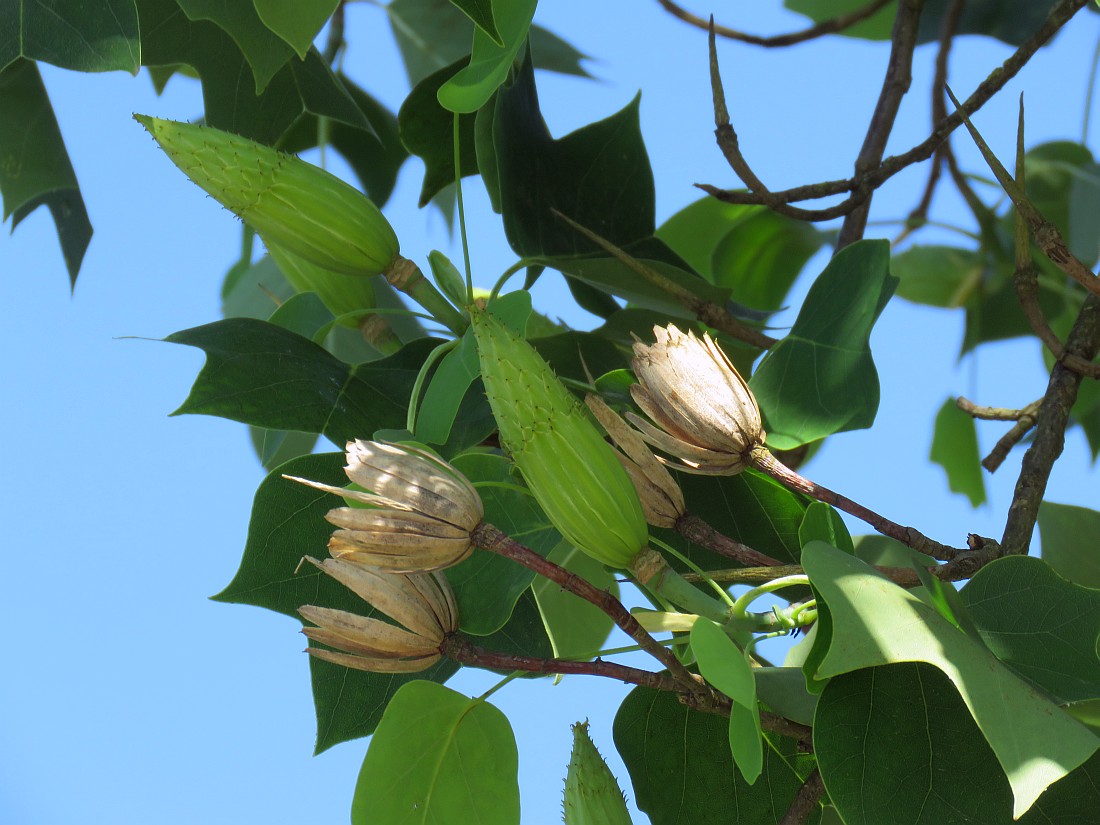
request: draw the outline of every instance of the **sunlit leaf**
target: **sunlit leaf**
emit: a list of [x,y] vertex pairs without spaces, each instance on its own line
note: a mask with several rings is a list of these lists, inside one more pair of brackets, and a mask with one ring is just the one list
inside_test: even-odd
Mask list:
[[438,91],[438,100],[443,107],[453,112],[472,113],[487,103],[500,85],[504,83],[515,59],[526,42],[526,37],[538,0],[493,0],[493,14],[499,33],[498,43],[479,26],[474,33],[472,51],[468,65],[447,81]]
[[953,399],[948,398],[942,405],[935,419],[933,440],[929,459],[944,468],[951,491],[966,495],[972,507],[976,507],[985,502],[985,489],[983,471],[981,466],[976,427],[973,418],[958,408]]
[[253,0],[256,11],[262,22],[296,51],[299,57],[304,57],[316,36],[339,4],[339,0],[307,0]]
[[1100,588],[1100,558],[1095,539],[1100,533],[1100,513],[1086,508],[1043,501],[1040,507],[1038,521],[1042,543],[1042,555],[1045,561],[1063,577],[1078,584],[1093,588]]

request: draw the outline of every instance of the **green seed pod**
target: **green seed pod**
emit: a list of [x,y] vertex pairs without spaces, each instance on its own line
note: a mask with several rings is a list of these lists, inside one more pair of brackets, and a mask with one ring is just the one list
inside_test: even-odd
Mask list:
[[135,115],[178,167],[199,186],[252,227],[266,240],[327,270],[348,275],[374,276],[385,270],[399,253],[399,241],[385,217],[365,195],[335,176],[293,156],[241,137],[208,127]]
[[563,809],[565,825],[630,825],[631,821],[626,806],[624,797],[613,775],[588,735],[588,722],[573,724],[574,741],[565,786]]
[[[274,243],[267,242],[267,249],[286,279],[297,292],[314,292],[331,312],[338,317],[375,308],[374,284],[370,278],[355,277],[324,269]],[[360,315],[340,320],[341,325],[357,328],[363,319]]]
[[577,400],[564,387],[547,364],[531,346],[487,312],[472,311],[471,321],[477,342],[485,391],[498,425],[501,443],[512,457],[533,494],[551,522],[566,539],[599,562],[615,568],[627,568],[648,543],[648,531],[639,498],[628,475]]

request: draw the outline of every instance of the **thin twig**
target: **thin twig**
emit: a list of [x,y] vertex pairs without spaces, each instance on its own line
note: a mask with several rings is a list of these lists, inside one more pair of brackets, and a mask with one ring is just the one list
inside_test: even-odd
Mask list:
[[1011,451],[1031,430],[1036,424],[1036,416],[1043,399],[1038,399],[1020,410],[1014,426],[1000,438],[990,452],[981,462],[982,466],[992,474],[1000,467]]
[[[921,14],[925,0],[900,0],[891,39],[891,52],[879,97],[866,133],[865,139],[855,163],[855,177],[862,178],[880,165],[903,97],[909,89],[912,77],[911,70]],[[856,208],[845,218],[838,236],[837,251],[863,237],[870,209],[872,192],[868,192]]]
[[[1037,415],[1034,440],[1024,456],[1021,470],[1014,492],[1001,544],[1006,554],[1026,554],[1052,467],[1064,448],[1065,431],[1083,377],[1059,361],[1052,369],[1047,389]],[[1092,360],[1100,349],[1100,298],[1089,294],[1067,339],[1066,350],[1088,361]]]
[[676,521],[674,528],[679,534],[691,541],[710,550],[747,566],[775,569],[783,564],[782,562],[753,549],[722,534],[698,516],[688,513]]
[[678,684],[692,692],[705,694],[709,691],[697,678],[690,673],[674,654],[655,640],[617,599],[608,592],[597,588],[581,577],[551,562],[505,534],[494,526],[483,522],[472,532],[471,539],[476,546],[513,560],[556,583],[564,589],[592,604],[609,616],[619,627],[643,649],[664,665]]
[[824,793],[824,786],[819,770],[815,767],[803,782],[791,804],[780,821],[778,825],[803,825],[817,808],[820,800]]
[[979,405],[960,395],[956,400],[956,406],[961,410],[976,419],[999,421],[1019,421],[1024,414],[1026,410],[1034,411],[1041,399],[1035,401],[1023,408],[1004,408]]
[[[771,36],[759,36],[746,33],[721,25],[713,25],[717,35],[729,39],[767,48],[782,47],[796,44],[844,30],[870,17],[892,0],[873,0],[873,2],[853,11],[818,23],[801,31]],[[695,15],[669,0],[657,0],[663,8],[677,18],[689,24],[705,30],[710,27],[711,21]]]
[[[778,212],[802,220],[816,221],[826,220],[847,214],[872,192],[894,175],[911,165],[928,159],[951,133],[962,124],[962,114],[973,115],[1015,76],[1039,49],[1086,4],[1089,0],[1064,0],[1050,14],[1039,29],[983,81],[955,112],[938,122],[927,138],[903,153],[885,158],[878,166],[863,176],[803,185],[784,190],[769,191],[751,171],[737,148],[736,137],[731,126],[732,146],[720,146],[724,151],[732,151],[757,184],[741,177],[751,191],[725,190],[705,184],[697,186],[723,201],[731,203],[767,206]],[[827,209],[811,210],[788,207],[791,203],[822,198],[851,192],[845,200]]]

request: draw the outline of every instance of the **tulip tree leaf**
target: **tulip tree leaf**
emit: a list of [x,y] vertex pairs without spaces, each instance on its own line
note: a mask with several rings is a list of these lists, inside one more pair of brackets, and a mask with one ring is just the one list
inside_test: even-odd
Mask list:
[[[652,825],[692,825],[723,822],[759,823],[780,821],[814,762],[811,757],[797,753],[793,740],[768,737],[760,779],[750,786],[735,768],[730,749],[727,722],[723,718],[687,709],[674,694],[637,687],[629,694],[617,712],[614,723],[614,741],[630,775],[638,808],[649,815]],[[814,824],[820,815],[815,812],[805,822]]]
[[[432,74],[417,84],[402,104],[398,117],[401,140],[409,152],[421,158],[425,164],[425,174],[418,205],[422,208],[455,179],[453,131],[455,114],[443,108],[437,99],[437,91],[461,70],[463,63],[457,62]],[[473,114],[459,115],[460,168],[462,177],[478,173],[474,133],[475,119]]]
[[[820,542],[812,542],[804,549],[802,562],[819,596],[829,608],[834,640],[815,670],[818,679],[869,667],[900,662],[928,662],[943,671],[954,683],[1009,779],[1013,792],[1013,816],[1022,816],[1047,787],[1087,760],[1100,746],[1100,740],[997,661],[989,651],[942,618],[932,607],[891,582],[860,560]],[[882,628],[905,628],[905,632],[883,633]]]
[[495,0],[491,8],[500,33],[496,39],[479,27],[475,30],[469,64],[443,85],[438,92],[439,103],[451,112],[474,113],[486,103],[505,80],[526,38],[538,0]]
[[255,10],[264,25],[292,47],[300,58],[304,58],[314,40],[336,8],[339,4],[339,0],[310,0],[306,2],[299,0],[253,0]]
[[262,94],[255,94],[256,84],[239,81],[245,73],[252,74],[247,58],[229,35],[217,25],[205,20],[189,21],[174,0],[137,0],[141,24],[142,66],[188,65],[198,73],[202,82],[206,124],[267,144],[275,143],[303,114],[310,113],[368,130],[370,124],[329,67],[314,48],[303,61],[293,57],[264,85]]
[[501,47],[505,45],[495,23],[492,0],[452,0],[450,1],[475,23],[477,27],[497,45]]
[[[532,591],[548,633],[555,658],[589,657],[604,645],[614,626],[610,617],[600,609],[572,594],[546,578],[538,577],[532,583]],[[583,578],[597,588],[608,592],[618,599],[619,588],[614,575],[584,552],[563,541],[547,556],[550,560]]]
[[951,491],[965,494],[974,508],[985,502],[985,492],[976,427],[973,418],[958,408],[954,401],[949,398],[944,402],[935,419],[933,443],[931,448],[930,459],[944,468]]
[[1038,521],[1042,546],[1042,557],[1052,568],[1069,581],[1092,588],[1100,588],[1100,559],[1094,539],[1100,532],[1100,513],[1090,509],[1048,502],[1043,502],[1040,507]]
[[74,71],[93,72],[120,70],[134,74],[138,72],[140,55],[138,16],[135,0],[88,0],[78,3],[50,2],[35,2],[31,0],[10,0],[0,5],[0,72],[19,58],[41,61]]
[[518,751],[510,723],[500,710],[484,700],[469,697],[432,682],[414,681],[403,686],[391,699],[371,741],[359,775],[352,804],[351,825],[406,822],[435,823],[442,825],[511,825],[519,821]]
[[3,199],[4,220],[11,216],[13,229],[39,206],[45,205],[50,209],[71,283],[74,287],[82,261],[92,235],[92,226],[48,96],[36,64],[28,60],[18,60],[0,71],[0,193]]
[[822,541],[847,553],[856,553],[853,540],[839,513],[832,507],[822,502],[815,501],[808,506],[798,532],[799,542],[803,547],[811,541]]
[[820,695],[814,720],[814,745],[826,791],[847,825],[916,825],[920,823],[1007,823],[1012,821],[1012,794],[1001,768],[951,681],[938,669],[926,663],[904,663],[858,670],[833,677]]
[[309,340],[273,324],[247,318],[232,318],[169,335],[165,341],[199,347],[208,357],[187,399],[174,414],[197,414],[214,415],[265,428],[321,433],[337,444],[385,428],[404,426],[407,405],[420,365],[437,342],[420,338],[388,358],[352,367]]
[[[515,562],[493,553],[478,551],[457,566],[448,570],[448,576],[454,587],[463,631],[482,636],[496,632],[507,622],[517,601],[534,579],[534,572]],[[542,556],[548,555],[561,540],[532,497],[518,490],[495,486],[481,486],[479,490],[485,509],[485,520]],[[474,483],[516,484],[511,472],[511,462],[502,456],[483,452],[472,452],[455,457],[451,463]]]
[[874,420],[879,402],[879,380],[870,351],[869,337],[874,324],[898,282],[889,273],[889,243],[873,240],[854,243],[837,253],[811,287],[790,333],[768,352],[749,382],[767,422],[768,445],[780,449],[789,449],[839,432],[870,427]]
[[783,667],[757,667],[752,670],[756,683],[756,688],[759,698],[768,708],[793,721],[809,726],[814,725],[814,715],[819,696],[808,692],[805,679],[799,667],[785,666]]
[[1096,646],[1100,631],[1100,590],[1067,581],[1047,561],[1027,556],[1010,556],[995,561],[982,568],[959,593],[984,642],[995,655],[1018,674],[1041,688],[1062,703],[1100,698],[1100,657]]
[[899,280],[897,296],[914,303],[946,308],[957,308],[967,305],[971,297],[980,286],[986,263],[983,255],[979,251],[946,246],[928,246],[916,245],[893,257],[891,263],[891,271]]

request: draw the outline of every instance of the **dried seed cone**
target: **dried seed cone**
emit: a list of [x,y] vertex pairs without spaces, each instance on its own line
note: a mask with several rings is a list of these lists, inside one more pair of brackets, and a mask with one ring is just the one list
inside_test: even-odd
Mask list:
[[358,440],[347,443],[347,464],[345,471],[350,480],[370,492],[362,492],[287,476],[292,480],[344,497],[365,506],[335,508],[326,515],[328,521],[338,527],[329,542],[329,550],[334,558],[344,558],[375,566],[390,572],[426,572],[455,565],[469,556],[473,549],[471,534],[484,517],[483,505],[474,487],[454,467],[430,453],[410,445]]
[[628,419],[639,428],[647,442],[681,461],[680,469],[701,474],[720,475],[736,474],[749,465],[752,450],[765,442],[759,407],[746,383],[714,340],[704,333],[702,340],[669,324],[668,328],[654,327],[656,342],[651,346],[635,340],[633,367],[639,383],[631,387],[632,397],[653,423],[629,414]]
[[253,228],[266,240],[326,270],[347,275],[374,276],[387,268],[399,253],[399,241],[385,217],[365,195],[335,176],[293,156],[226,132],[203,126],[135,115],[166,153],[188,177]]
[[345,611],[309,605],[299,608],[300,615],[315,626],[305,626],[302,631],[308,638],[335,650],[312,647],[307,651],[314,657],[360,670],[394,673],[422,671],[441,659],[440,647],[447,635],[458,628],[457,607],[449,584],[442,574],[395,574],[382,572],[349,560],[332,558],[321,561],[307,557],[309,562],[353,591],[372,607],[393,619],[395,624]]
[[631,825],[624,797],[613,775],[593,743],[588,733],[588,722],[573,724],[574,742],[566,779],[563,806],[565,825]]
[[548,365],[530,345],[485,311],[471,314],[487,396],[498,425],[501,443],[513,458],[530,490],[552,523],[566,539],[602,564],[625,569],[648,543],[648,530],[639,500],[628,475],[578,402],[569,394]]

